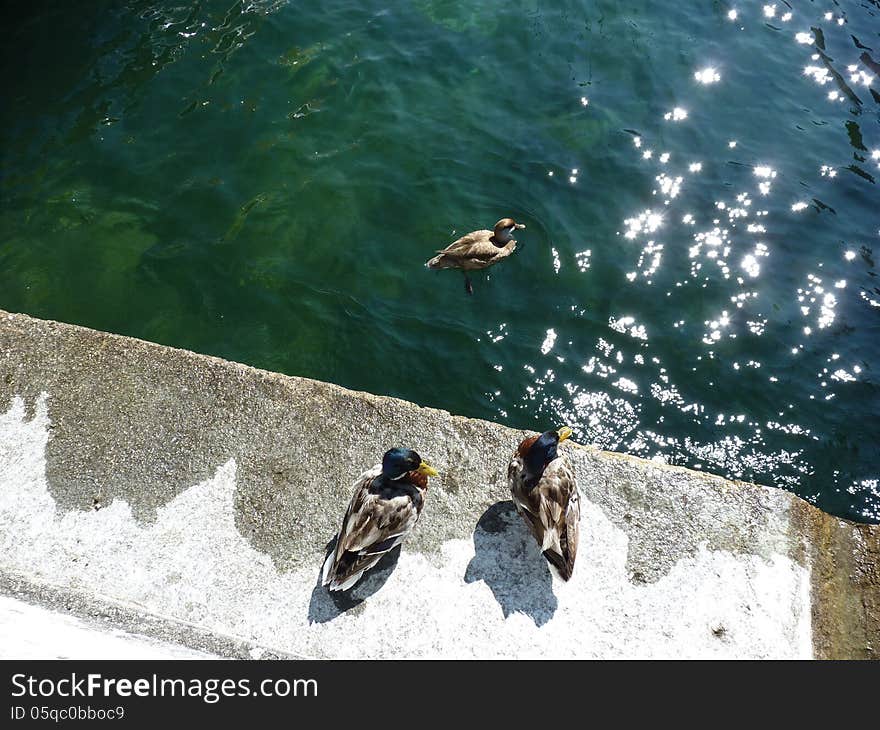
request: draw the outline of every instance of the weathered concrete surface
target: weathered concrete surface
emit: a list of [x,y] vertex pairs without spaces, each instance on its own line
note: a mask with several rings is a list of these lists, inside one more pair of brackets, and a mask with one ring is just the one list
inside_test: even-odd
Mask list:
[[[196,658],[283,659],[301,658],[293,655],[275,651],[251,641],[202,628],[193,624],[149,611],[142,606],[117,600],[93,591],[32,581],[22,575],[0,570],[0,659],[23,658],[45,659],[62,658],[120,658],[116,654],[126,650],[126,644],[93,642],[90,648],[77,643],[78,628],[85,630],[102,628],[113,636],[128,639],[129,658],[160,658],[147,646],[143,652],[137,649],[138,635],[145,636],[159,644],[154,649],[175,653],[172,647],[196,653]],[[49,637],[36,635],[46,626],[55,626],[57,630]],[[21,609],[24,604],[47,611],[45,616]],[[2,604],[2,597],[18,602],[19,607]],[[60,617],[72,618],[69,627],[61,621]]]
[[70,614],[51,610],[13,598],[0,595],[0,660],[13,659],[209,659],[218,657],[174,644],[163,642],[150,637],[128,633],[110,625],[86,621]]
[[[522,434],[509,428],[306,379],[293,378],[144,342],[0,311],[0,576],[28,583],[33,601],[48,593],[85,595],[155,616],[136,629],[151,636],[154,623],[192,647],[192,632],[219,637],[211,652],[240,657],[254,647],[271,655],[320,657],[513,656],[650,657],[877,657],[880,649],[880,528],[836,520],[782,490],[740,483],[575,445],[569,446],[584,497],[581,545],[575,575],[567,585],[555,581],[507,500],[504,469]],[[338,527],[354,477],[393,444],[412,446],[443,472],[432,482],[423,518],[401,552],[363,580],[349,599],[334,601],[316,585],[324,548]],[[177,623],[190,631],[166,630]]]

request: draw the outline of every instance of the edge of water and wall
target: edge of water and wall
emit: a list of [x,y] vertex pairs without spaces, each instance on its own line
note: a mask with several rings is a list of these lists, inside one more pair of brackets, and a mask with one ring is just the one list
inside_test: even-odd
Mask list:
[[[345,658],[435,657],[734,658],[877,658],[880,653],[880,528],[829,516],[791,493],[575,444],[566,447],[576,469],[583,500],[581,542],[574,578],[566,584],[553,577],[508,500],[505,464],[525,431],[321,382],[274,373],[157,344],[0,310],[0,595],[5,596],[7,618],[34,610],[51,619],[132,643],[131,655]],[[346,596],[330,596],[317,584],[322,557],[349,500],[352,479],[394,444],[414,447],[442,473],[430,486],[425,511],[411,538]],[[49,647],[22,649],[36,656],[82,656],[82,644],[65,645],[64,632],[56,632]]]

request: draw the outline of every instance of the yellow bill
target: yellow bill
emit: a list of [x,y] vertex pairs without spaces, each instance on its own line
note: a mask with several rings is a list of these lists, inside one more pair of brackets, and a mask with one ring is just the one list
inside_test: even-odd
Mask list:
[[428,464],[426,461],[422,461],[417,469],[418,473],[433,477],[439,476],[439,472]]
[[573,433],[572,429],[566,426],[562,426],[557,432],[559,436],[559,441],[561,442],[571,437]]

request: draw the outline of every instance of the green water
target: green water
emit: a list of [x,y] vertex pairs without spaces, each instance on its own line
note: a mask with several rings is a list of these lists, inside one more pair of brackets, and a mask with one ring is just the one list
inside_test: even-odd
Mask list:
[[[142,2],[29,3],[4,25],[0,207],[0,307],[103,329],[527,428],[570,424],[578,441],[790,489],[833,513],[864,521],[880,521],[880,288],[875,261],[880,222],[880,82],[865,59],[880,63],[880,6],[876,0],[853,2],[458,2],[288,1],[172,3]],[[436,249],[505,215],[527,223],[514,256],[475,279],[470,298],[457,271],[429,272],[422,264]]]

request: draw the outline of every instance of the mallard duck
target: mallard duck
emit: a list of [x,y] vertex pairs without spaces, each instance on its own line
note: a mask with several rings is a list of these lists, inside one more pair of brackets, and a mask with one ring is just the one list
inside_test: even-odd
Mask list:
[[523,440],[511,460],[508,469],[508,482],[515,506],[540,546],[545,558],[564,580],[569,580],[573,572],[578,543],[580,514],[579,499],[575,475],[568,457],[558,452],[558,444],[571,436],[572,432],[567,426],[555,431],[549,431]]
[[392,448],[385,453],[381,463],[361,474],[354,483],[354,493],[342,522],[335,547],[326,557],[322,572],[322,584],[332,591],[345,591],[354,586],[365,572],[375,566],[382,556],[400,544],[416,523],[422,510],[428,486],[428,476],[439,476],[437,471],[421,459],[418,453],[410,449]]
[[426,266],[432,269],[441,269],[456,268],[465,271],[465,285],[468,293],[472,295],[473,289],[466,272],[486,268],[509,256],[516,249],[516,241],[512,235],[515,230],[525,228],[525,224],[520,224],[510,218],[503,218],[496,223],[493,230],[480,230],[471,232],[458,239],[442,250],[438,251],[438,255],[427,261]]

